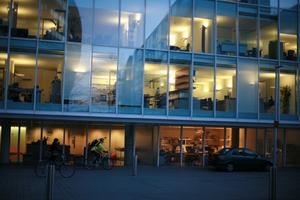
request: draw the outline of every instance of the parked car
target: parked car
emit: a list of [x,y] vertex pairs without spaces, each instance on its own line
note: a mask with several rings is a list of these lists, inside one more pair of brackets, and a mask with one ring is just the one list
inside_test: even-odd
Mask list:
[[269,170],[273,165],[273,163],[269,160],[248,149],[244,148],[224,148],[222,149],[216,153],[211,155],[208,159],[208,163],[212,165],[217,169],[225,170],[230,172],[236,170]]

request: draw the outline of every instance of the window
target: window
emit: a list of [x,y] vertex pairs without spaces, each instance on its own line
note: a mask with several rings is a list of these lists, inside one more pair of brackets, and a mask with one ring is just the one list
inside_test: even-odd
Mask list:
[[268,9],[261,7],[263,8],[260,8],[261,13],[260,16],[260,55],[262,58],[277,59],[278,43],[278,39],[277,37],[278,35],[277,30],[278,32],[278,27],[277,22],[278,24],[278,18],[277,9],[268,8]]
[[146,5],[146,48],[159,49],[167,49],[168,42],[169,16],[169,1],[167,0],[147,0]]
[[210,57],[205,57],[198,55],[194,55],[194,60],[193,83],[193,112],[194,116],[211,116],[211,118],[213,114],[214,94],[214,68],[213,59]]
[[190,114],[190,73],[191,59],[191,55],[189,54],[177,53],[171,53],[170,57],[169,78],[169,111],[170,115],[175,115],[186,116]]
[[38,2],[40,1],[32,0],[25,1],[19,0],[13,0],[12,6],[12,10],[11,29],[11,35],[12,37],[31,38],[36,38],[37,34],[38,26]]
[[278,0],[260,0],[259,3],[260,1],[260,5],[265,6],[272,7],[276,7],[274,8],[278,7]]
[[239,22],[239,54],[240,56],[251,57],[257,57],[259,52],[258,53],[257,42],[257,7],[251,6],[246,6],[240,5],[239,12],[239,17],[240,15]]
[[202,0],[197,0],[199,1],[195,1],[194,22],[194,51],[197,52],[209,53],[213,53],[214,47],[214,32],[213,34],[214,28],[214,22],[213,24],[214,16],[214,1]]
[[10,0],[1,0],[0,3],[0,7],[4,9],[3,10],[0,14],[0,36],[6,36],[8,35],[9,23],[9,16],[10,4]]
[[216,103],[217,117],[235,117],[236,107],[236,64],[234,59],[224,58],[219,58],[217,59],[216,80]]
[[140,114],[141,112],[142,103],[143,75],[143,51],[136,49],[119,49],[119,55],[118,82],[119,80],[118,87],[118,105],[119,113],[134,114]]
[[239,96],[238,94],[239,102],[239,118],[250,118],[257,119],[258,101],[258,68],[257,61],[245,60],[244,59],[239,61],[238,80],[238,86]]
[[55,1],[43,0],[41,2],[41,9],[40,26],[40,30],[39,34],[41,39],[50,40],[54,40],[63,41],[64,39],[65,33],[66,1],[66,0]]
[[80,42],[88,44],[90,44],[92,35],[92,0],[70,0],[69,3],[68,24],[68,41],[75,42]]
[[3,39],[1,39],[0,42],[0,108],[2,108],[4,107],[5,91],[6,86],[5,85],[6,81],[6,77],[7,61],[7,40]]
[[183,51],[190,51],[192,50],[191,46],[192,42],[192,0],[188,0],[182,1],[178,0],[174,0],[171,4],[170,28],[170,50]]
[[91,54],[91,47],[88,45],[68,44],[66,48],[66,58],[64,76],[65,80],[64,81],[64,110],[67,111],[82,112],[86,112],[89,110],[90,88]]
[[38,110],[44,110],[61,111],[61,106],[62,74],[64,62],[64,45],[56,45],[56,43],[52,43],[40,42],[38,58],[38,76],[36,96],[36,104]]
[[166,114],[166,108],[167,80],[168,64],[167,66],[168,58],[168,52],[152,51],[148,50],[150,51],[146,51],[145,63],[144,68],[144,113],[147,114],[163,115]]
[[97,45],[117,46],[118,40],[118,36],[119,14],[119,1],[117,0],[102,0],[100,1],[95,1],[95,9],[94,24],[94,28],[93,43]]
[[236,55],[236,4],[229,3],[223,2],[218,2],[217,7],[218,5],[217,22],[217,52],[218,54],[231,55]]
[[116,95],[117,69],[117,49],[114,48],[94,46],[93,52],[92,71],[92,92],[91,96],[92,100],[92,106],[91,108],[92,112],[115,112]]
[[272,119],[274,118],[275,108],[275,95],[276,77],[276,73],[275,69],[276,63],[272,63],[262,62],[260,66],[260,73],[259,81],[260,79],[259,86],[259,102],[260,114],[260,118],[265,119]]
[[297,10],[298,4],[298,0],[279,0],[280,4],[280,8],[290,9],[294,9]]
[[122,0],[121,3],[121,12],[120,33],[120,44],[121,46],[136,47],[141,48],[143,44],[144,36],[144,1],[128,0]]
[[281,26],[280,33],[280,46],[281,50],[280,52],[281,56],[280,58],[285,60],[296,61],[297,61],[297,12],[289,11],[285,10],[281,10],[280,17],[280,28]]

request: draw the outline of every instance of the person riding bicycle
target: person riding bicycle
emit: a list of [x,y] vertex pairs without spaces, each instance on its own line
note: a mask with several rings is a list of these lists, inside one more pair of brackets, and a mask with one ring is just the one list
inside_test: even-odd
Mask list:
[[52,143],[50,147],[50,161],[54,162],[59,160],[60,157],[62,153],[61,145],[60,144],[58,138],[55,138]]
[[94,158],[97,158],[94,160],[99,159],[100,159],[100,157],[104,154],[105,150],[104,145],[104,138],[100,138],[100,139],[93,141],[91,147],[91,151],[94,155]]

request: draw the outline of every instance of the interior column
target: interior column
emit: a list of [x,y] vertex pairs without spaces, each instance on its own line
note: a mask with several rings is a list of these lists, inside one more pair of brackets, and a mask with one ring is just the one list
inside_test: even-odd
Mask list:
[[9,120],[4,120],[2,126],[1,143],[0,161],[1,164],[7,164],[9,163],[9,159],[10,143],[10,136],[11,124]]

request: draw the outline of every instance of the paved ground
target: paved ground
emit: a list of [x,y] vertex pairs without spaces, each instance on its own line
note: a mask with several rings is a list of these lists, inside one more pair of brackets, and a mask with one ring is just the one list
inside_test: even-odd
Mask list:
[[[211,199],[245,200],[262,199],[267,199],[267,172],[232,172],[234,173],[218,172],[207,169],[168,167],[157,168],[153,167],[139,167],[138,176],[136,177],[131,176],[132,172],[130,168],[117,168],[110,171],[78,169],[73,177],[69,179],[64,179],[56,172],[55,181],[54,200],[98,199],[113,200],[144,200],[159,199],[166,200]],[[7,200],[14,199],[23,200],[45,199],[45,178],[37,178],[34,174],[32,167],[28,166],[0,166],[0,199]],[[278,199],[286,200],[291,199],[300,200],[300,169],[279,169],[278,174]]]

